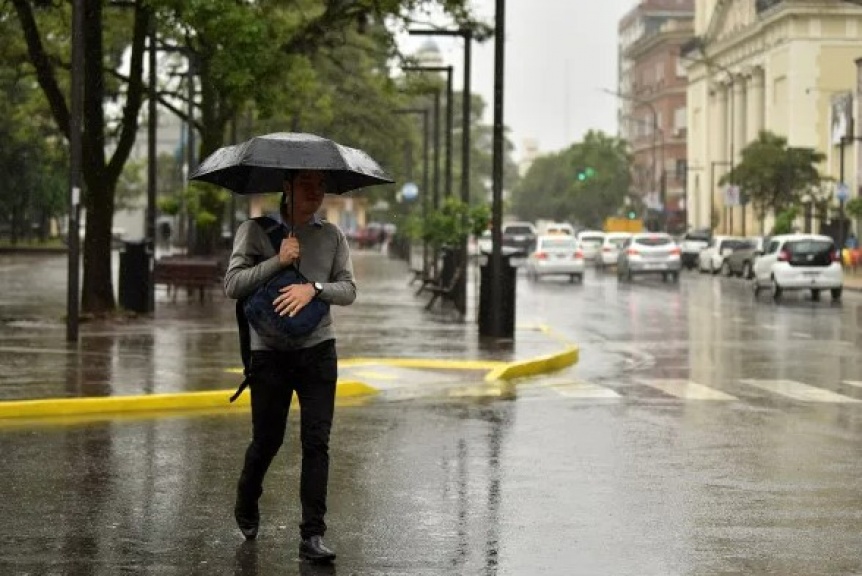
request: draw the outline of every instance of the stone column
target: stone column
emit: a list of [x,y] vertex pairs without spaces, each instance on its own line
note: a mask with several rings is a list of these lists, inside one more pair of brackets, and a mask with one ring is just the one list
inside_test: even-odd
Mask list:
[[[731,129],[732,131],[731,160],[734,164],[738,164],[741,158],[741,150],[745,147],[746,141],[746,118],[747,114],[746,105],[746,79],[742,76],[736,76],[734,79],[733,90],[733,116]],[[730,207],[730,214],[731,226],[728,230],[730,234],[737,234],[745,227],[741,221],[742,210],[738,207]]]
[[747,121],[748,141],[751,142],[757,139],[759,132],[764,129],[764,113],[765,109],[764,82],[764,73],[763,69],[759,67],[753,68],[749,82],[749,88],[747,92],[747,97],[748,101],[747,108]]
[[[726,166],[720,163],[728,161],[728,128],[729,92],[727,86],[723,84],[716,84],[714,88],[714,103],[716,107],[714,130],[714,136],[710,137],[711,150],[709,155],[710,163],[709,169],[712,180],[708,186],[710,193],[710,204],[709,208],[710,218],[714,213],[719,221],[719,226],[723,228],[725,224],[725,217],[723,201],[723,197],[720,193],[719,181],[726,170]],[[710,229],[714,226],[710,220]]]

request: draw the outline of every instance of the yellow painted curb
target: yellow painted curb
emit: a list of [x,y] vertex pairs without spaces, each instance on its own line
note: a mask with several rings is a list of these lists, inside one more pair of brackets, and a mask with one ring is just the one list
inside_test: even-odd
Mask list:
[[[215,390],[211,391],[125,396],[74,398],[58,398],[0,402],[0,419],[70,416],[105,413],[158,412],[211,409],[216,408],[224,410],[249,406],[249,393],[244,393],[232,404],[228,401],[234,390]],[[376,394],[377,389],[358,381],[339,381],[336,391],[336,397],[351,397]]]
[[507,380],[556,371],[577,363],[579,359],[579,348],[570,345],[564,352],[540,357],[524,361],[513,362],[489,372],[485,377],[485,381],[490,383],[502,380]]

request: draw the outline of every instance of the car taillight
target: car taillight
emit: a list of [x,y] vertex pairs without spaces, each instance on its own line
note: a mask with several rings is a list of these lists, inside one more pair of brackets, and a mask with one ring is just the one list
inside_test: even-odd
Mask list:
[[580,250],[579,250],[575,252],[574,257],[576,259],[583,259],[584,256],[582,251]]
[[603,252],[610,252],[613,250],[610,247],[606,246],[602,248]]
[[777,258],[777,261],[782,262],[790,262],[791,258],[790,252],[786,250],[782,250],[779,254]]
[[635,256],[641,254],[635,249],[627,249],[626,252],[627,255],[631,256]]
[[671,255],[681,255],[681,249],[679,248],[672,248],[670,252]]
[[540,260],[545,260],[548,258],[548,254],[544,252],[539,251],[535,253],[535,257]]
[[841,264],[842,262],[842,256],[840,251],[838,250],[834,250],[836,251],[830,251],[830,262],[833,263],[837,263]]

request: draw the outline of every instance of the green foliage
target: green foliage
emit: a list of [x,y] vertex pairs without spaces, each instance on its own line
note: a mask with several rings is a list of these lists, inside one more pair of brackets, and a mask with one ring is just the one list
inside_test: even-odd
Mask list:
[[576,222],[589,227],[600,227],[605,219],[619,212],[630,187],[629,156],[625,142],[600,132],[590,131],[583,141],[575,144],[564,151],[539,157],[533,163],[512,194],[512,210],[518,217],[530,220],[547,219]]
[[862,197],[856,197],[847,201],[845,205],[845,212],[850,216],[857,219],[862,219]]
[[798,216],[798,209],[794,206],[783,211],[777,215],[773,228],[770,235],[788,234],[794,232],[794,223]]
[[732,174],[728,173],[720,181],[720,185],[731,184],[738,185],[752,204],[757,213],[764,214],[770,211],[780,212],[791,206],[798,204],[800,196],[812,187],[819,186],[823,179],[816,166],[825,159],[824,155],[811,149],[801,148],[788,148],[786,139],[767,131],[761,131],[757,140],[748,145],[742,152],[742,160],[734,169]]
[[447,197],[438,210],[429,213],[427,218],[423,219],[420,215],[412,215],[408,217],[402,226],[402,231],[410,238],[422,240],[435,247],[450,246],[457,246],[471,235],[478,236],[488,227],[491,215],[490,207],[486,204],[480,204],[469,206],[458,198]]
[[180,208],[180,203],[176,196],[163,196],[157,199],[157,205],[159,212],[165,215],[175,216],[175,215],[179,214]]

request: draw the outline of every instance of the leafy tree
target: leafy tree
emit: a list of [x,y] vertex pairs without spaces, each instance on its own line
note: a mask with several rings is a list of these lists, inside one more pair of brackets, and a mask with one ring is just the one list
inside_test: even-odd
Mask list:
[[[84,0],[85,22],[84,129],[83,204],[87,212],[82,299],[84,313],[107,313],[115,308],[111,269],[111,228],[115,206],[115,190],[138,133],[139,119],[145,95],[143,58],[148,25],[155,16],[161,47],[180,51],[194,63],[197,79],[193,121],[200,138],[199,158],[222,146],[229,121],[250,102],[265,116],[278,109],[297,110],[321,96],[312,60],[319,51],[344,44],[345,31],[358,29],[369,22],[403,23],[417,7],[440,6],[459,24],[470,21],[466,0],[307,0],[243,2],[232,0],[135,0],[115,5],[101,0]],[[21,48],[17,53],[29,66],[27,72],[37,80],[58,130],[68,138],[71,3],[21,0],[0,3],[0,23],[16,22],[11,31]],[[216,220],[222,215],[227,193],[212,186],[195,186],[198,223],[203,230],[205,247],[217,232]],[[187,120],[188,90],[168,83],[160,89],[160,102]]]
[[720,181],[720,185],[731,184],[738,185],[762,220],[771,210],[777,213],[784,212],[787,208],[797,205],[801,196],[807,190],[820,184],[823,179],[816,166],[826,158],[823,154],[807,148],[788,148],[786,139],[768,131],[761,131],[757,139],[742,150],[742,161],[734,167],[733,173],[726,174]]
[[591,227],[600,227],[604,219],[619,212],[630,186],[629,155],[625,141],[591,130],[582,141],[561,152],[537,158],[513,193],[513,210],[519,217],[527,219],[548,219],[573,221]]

